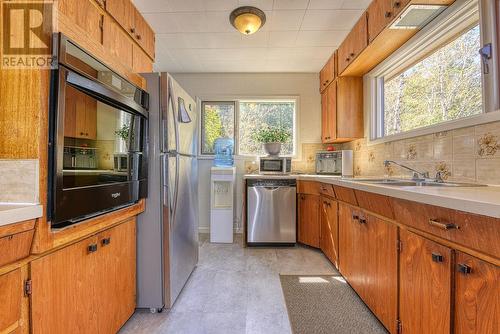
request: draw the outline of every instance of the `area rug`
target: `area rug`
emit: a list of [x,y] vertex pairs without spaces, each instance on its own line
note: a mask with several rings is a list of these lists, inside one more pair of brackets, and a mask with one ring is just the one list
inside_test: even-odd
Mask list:
[[356,333],[369,334],[388,333],[383,326],[349,285],[345,281],[342,276],[336,276],[284,275],[280,275],[281,284],[284,295],[293,334],[352,334]]

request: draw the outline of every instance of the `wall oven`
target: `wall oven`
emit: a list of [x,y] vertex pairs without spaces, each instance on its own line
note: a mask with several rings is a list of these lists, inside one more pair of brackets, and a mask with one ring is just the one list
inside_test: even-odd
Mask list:
[[[54,54],[57,58],[58,64],[57,69],[52,71],[49,129],[49,183],[48,214],[52,227],[60,228],[87,218],[131,204],[147,196],[147,143],[149,95],[114,72],[101,62],[62,34],[56,34],[54,38]],[[115,161],[117,156],[120,160],[119,169]]]

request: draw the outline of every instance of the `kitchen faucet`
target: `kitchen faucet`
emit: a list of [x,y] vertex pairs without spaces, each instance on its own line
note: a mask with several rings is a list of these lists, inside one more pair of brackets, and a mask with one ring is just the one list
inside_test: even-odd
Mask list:
[[384,166],[387,167],[391,164],[394,164],[399,166],[412,172],[413,172],[413,176],[412,179],[414,180],[425,179],[430,179],[429,172],[426,172],[428,171],[422,172],[418,171],[412,168],[396,162],[391,160],[385,160],[384,162]]

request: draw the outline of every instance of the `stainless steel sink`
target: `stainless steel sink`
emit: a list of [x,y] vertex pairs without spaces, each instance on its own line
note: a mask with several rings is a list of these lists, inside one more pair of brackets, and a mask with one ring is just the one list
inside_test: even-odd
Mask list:
[[391,186],[411,186],[434,187],[482,187],[487,186],[482,184],[468,183],[446,182],[438,182],[430,180],[420,181],[422,180],[416,180],[394,179],[352,179],[352,181],[359,182],[377,184]]

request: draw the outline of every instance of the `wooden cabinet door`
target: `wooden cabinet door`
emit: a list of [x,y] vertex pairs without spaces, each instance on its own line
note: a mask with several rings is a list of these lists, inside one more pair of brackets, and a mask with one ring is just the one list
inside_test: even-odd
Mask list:
[[321,199],[320,230],[320,248],[328,259],[338,268],[338,212],[337,201],[323,197]]
[[94,140],[97,139],[97,100],[89,96],[85,96],[85,138]]
[[320,91],[322,92],[335,80],[336,76],[336,64],[337,52],[335,51],[328,60],[320,72]]
[[378,318],[391,333],[396,333],[397,307],[398,262],[397,243],[397,226],[391,224],[368,214],[356,208],[352,208],[339,202],[339,244],[340,270],[349,283]]
[[336,100],[335,104],[336,108],[335,116],[336,120],[336,132],[334,137],[338,143],[364,137],[363,108],[363,79],[360,77],[340,77],[337,79],[336,96]]
[[86,37],[97,43],[102,44],[103,33],[102,29],[103,25],[103,19],[104,15],[102,10],[96,2],[89,0],[81,0],[77,1],[71,0],[58,0],[58,9],[60,13],[68,17],[76,25],[88,33]]
[[392,6],[393,18],[397,17],[402,11],[410,2],[410,0],[392,0]]
[[337,86],[336,82],[332,82],[322,94],[322,137],[324,143],[331,143],[335,141],[337,137]]
[[65,93],[65,103],[64,126],[64,133],[65,137],[80,138],[86,138],[87,127],[86,102],[87,96],[75,88],[71,86],[67,85]]
[[133,26],[134,14],[132,4],[130,0],[106,0],[105,4],[107,12],[130,34],[134,33],[132,28]]
[[133,48],[134,42],[130,37],[113,19],[109,17],[105,17],[104,22],[104,31],[103,44],[110,54],[114,56],[117,60],[129,68],[132,68],[133,64]]
[[374,0],[370,5],[367,10],[368,16],[368,39],[370,43],[374,40],[383,29],[392,21],[394,13],[393,12],[393,0]]
[[368,43],[367,15],[365,12],[360,18],[351,31],[347,36],[340,46],[338,50],[338,57],[337,63],[338,71],[338,75],[341,75],[344,71],[355,58],[367,47]]
[[454,323],[455,333],[460,334],[471,333],[480,334],[489,334],[500,333],[500,267],[483,261],[458,251],[456,255],[455,292],[455,308]]
[[40,334],[47,333],[98,333],[96,308],[95,285],[102,278],[96,270],[98,252],[91,248],[97,246],[97,237],[94,236],[50,254],[34,260],[31,264],[32,294],[31,298],[32,332]]
[[319,248],[319,237],[320,233],[319,220],[319,207],[320,197],[317,195],[303,194],[299,194],[299,210],[298,233],[298,241],[304,244],[314,247]]
[[110,334],[116,333],[130,317],[133,313],[135,308],[136,294],[136,231],[135,218],[106,231],[102,232],[98,235],[99,251],[98,250],[99,258],[96,268],[96,275],[98,279],[96,283],[96,295],[95,302],[98,310],[97,319],[99,329],[99,333]]
[[399,289],[400,297],[400,319],[403,333],[408,334],[432,333],[436,334],[445,333],[450,333],[451,327],[451,267],[452,263],[451,259],[452,253],[451,249],[402,229],[400,235],[401,246],[400,257],[400,285]]
[[142,16],[138,10],[134,8],[134,12],[135,34],[135,38],[137,42],[152,59],[156,58],[155,57],[155,37],[154,32]]
[[150,58],[149,57],[138,45],[134,44],[133,47],[133,66],[132,66],[134,73],[149,73],[153,71],[153,64]]
[[10,333],[16,330],[18,330],[21,325],[21,314],[23,294],[24,294],[23,283],[21,269],[17,269],[6,274],[0,275],[0,333]]

